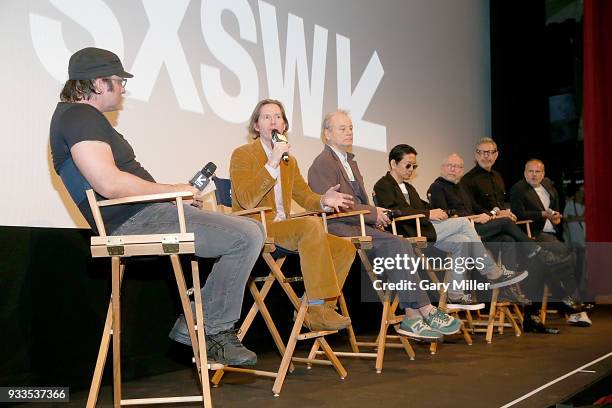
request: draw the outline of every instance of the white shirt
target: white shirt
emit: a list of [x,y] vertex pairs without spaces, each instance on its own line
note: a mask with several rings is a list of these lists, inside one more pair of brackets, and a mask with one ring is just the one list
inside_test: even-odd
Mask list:
[[354,181],[356,180],[353,173],[348,161],[347,154],[347,153],[339,151],[331,145],[329,145],[329,146],[339,158],[348,176],[349,180],[350,181]]
[[[275,168],[266,163],[265,166],[269,173],[276,181],[274,188],[275,203],[277,212],[273,221],[278,221],[285,220],[286,218],[282,195],[281,176],[279,167]],[[269,160],[271,156],[272,152],[271,148],[265,144],[263,140],[260,136],[260,141],[268,159]]]
[[[402,183],[398,183],[399,186],[408,204],[410,205],[410,200],[408,191],[404,182],[400,182]],[[397,180],[396,181],[397,183]]]
[[[533,188],[539,197],[541,202],[543,205],[546,211],[550,209],[550,195],[546,189],[541,185]],[[549,219],[547,219],[544,225],[543,232],[556,233],[553,225]]]

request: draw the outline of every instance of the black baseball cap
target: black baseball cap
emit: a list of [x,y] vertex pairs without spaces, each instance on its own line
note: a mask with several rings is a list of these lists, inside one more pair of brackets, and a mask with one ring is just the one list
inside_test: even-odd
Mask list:
[[119,57],[115,54],[107,50],[93,47],[87,47],[75,52],[71,57],[69,61],[68,71],[70,80],[75,80],[92,79],[116,75],[123,78],[132,78],[133,75],[125,71]]

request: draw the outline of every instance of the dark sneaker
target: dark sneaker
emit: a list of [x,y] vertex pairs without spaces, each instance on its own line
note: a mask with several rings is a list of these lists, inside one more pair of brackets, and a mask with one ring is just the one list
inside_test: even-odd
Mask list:
[[[235,330],[230,330],[210,336],[206,335],[205,337],[207,349],[207,359],[209,363],[217,363],[227,365],[255,365],[257,361],[257,355],[244,347],[237,338]],[[190,347],[192,346],[184,316],[181,314],[175,323],[169,334],[169,338],[177,342]]]
[[172,340],[191,347],[191,341],[189,336],[187,327],[185,319],[183,314],[181,314],[176,321],[168,336]]
[[524,306],[528,306],[532,304],[531,300],[525,297],[522,292],[521,293],[515,285],[501,288],[498,297],[498,302],[506,302],[515,303]]
[[556,254],[544,248],[540,248],[535,254],[534,258],[542,264],[546,266],[559,266],[565,264],[573,264],[575,261],[575,255],[570,252],[566,254]]
[[577,313],[571,314],[567,320],[567,323],[574,326],[581,327],[589,327],[592,325],[592,321],[589,318],[586,312],[580,312],[582,313]]
[[304,322],[309,329],[313,331],[334,331],[343,329],[347,327],[351,324],[350,318],[339,314],[330,306],[326,304],[322,305],[309,305]]
[[431,328],[433,330],[444,335],[449,335],[457,333],[461,328],[462,324],[461,320],[455,318],[443,312],[437,308],[433,307],[429,314],[423,319],[425,323],[429,325]]
[[419,339],[423,339],[436,342],[443,340],[443,335],[438,332],[433,330],[430,326],[423,321],[423,319],[418,317],[409,319],[408,317],[404,317],[402,321],[399,326],[395,326],[396,333],[409,337]]
[[207,354],[209,358],[223,365],[255,365],[257,362],[257,355],[242,345],[237,336],[237,330],[231,329],[212,335],[206,335]]
[[479,310],[485,307],[485,303],[479,303],[472,294],[462,294],[457,298],[451,297],[450,294],[447,298],[447,302],[446,307],[449,309],[472,310]]
[[557,328],[548,327],[543,324],[539,316],[535,315],[528,315],[524,317],[523,326],[523,332],[530,332],[544,334],[559,334],[560,330]]
[[501,288],[507,286],[518,283],[524,279],[528,276],[528,271],[514,271],[507,269],[503,265],[501,266],[502,272],[499,278],[493,279],[489,279],[489,289]]
[[571,314],[579,313],[581,312],[590,311],[594,307],[590,304],[585,304],[569,296],[563,298],[561,302],[565,311]]

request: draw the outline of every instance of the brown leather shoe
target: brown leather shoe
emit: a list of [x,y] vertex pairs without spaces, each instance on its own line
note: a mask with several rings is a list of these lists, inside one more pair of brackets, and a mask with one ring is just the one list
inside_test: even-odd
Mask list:
[[313,331],[333,331],[343,329],[349,326],[351,322],[350,318],[338,314],[331,306],[325,305],[309,305],[304,322],[309,329]]

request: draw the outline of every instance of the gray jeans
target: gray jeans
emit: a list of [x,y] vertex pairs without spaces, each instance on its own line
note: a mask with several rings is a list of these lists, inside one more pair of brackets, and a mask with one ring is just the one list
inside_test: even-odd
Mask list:
[[[442,221],[431,221],[434,227],[437,235],[437,240],[433,245],[440,250],[451,253],[451,257],[455,260],[459,258],[481,258],[485,268],[477,269],[483,276],[499,268],[489,255],[476,231],[469,221],[465,218],[450,218]],[[454,269],[452,276],[453,282],[458,282],[466,279],[465,272],[459,269]],[[451,293],[462,293],[462,291],[448,289]],[[454,265],[458,265],[455,261]]]
[[[232,328],[234,324],[240,317],[241,307],[246,283],[255,262],[260,254],[265,238],[263,226],[255,220],[244,217],[231,216],[199,209],[185,204],[184,208],[187,231],[195,234],[195,252],[197,257],[217,258],[210,275],[201,291],[204,303],[206,334],[215,334]],[[111,233],[114,235],[173,233],[179,230],[177,211],[172,203],[155,203],[140,211]]]

